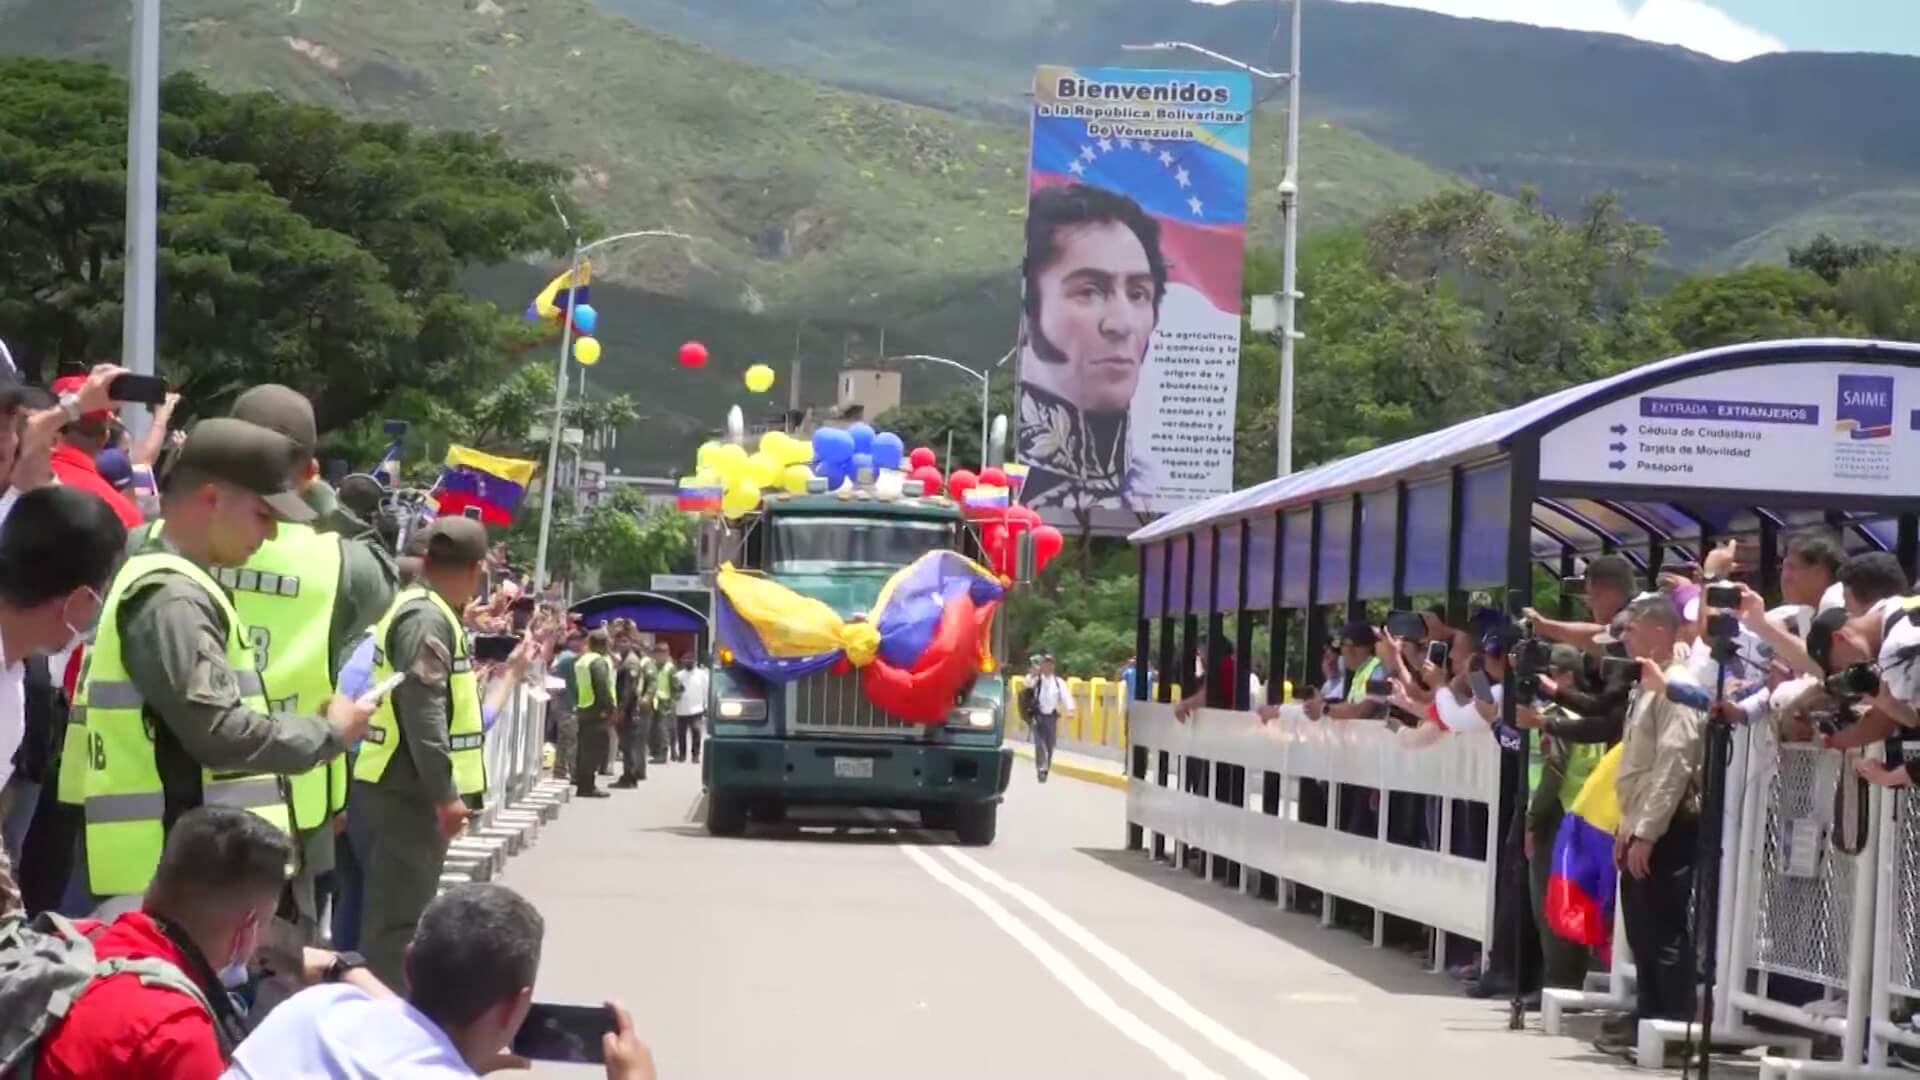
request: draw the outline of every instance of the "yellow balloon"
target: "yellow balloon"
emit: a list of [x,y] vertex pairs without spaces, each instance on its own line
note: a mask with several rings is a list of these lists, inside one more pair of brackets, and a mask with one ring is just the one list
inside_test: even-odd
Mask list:
[[707,441],[699,446],[696,456],[696,465],[699,470],[711,470],[717,460],[722,444],[716,441]]
[[785,467],[783,475],[783,487],[789,492],[795,494],[803,494],[807,492],[809,483],[813,478],[813,472],[804,464],[790,464]]
[[744,477],[749,457],[745,448],[733,443],[724,443],[716,453],[710,468],[730,486]]
[[595,337],[584,336],[575,340],[573,347],[574,357],[582,366],[591,366],[597,363],[601,356],[601,345]]
[[764,489],[778,486],[782,479],[782,468],[780,464],[764,453],[756,453],[748,459],[746,475],[759,487]]
[[753,393],[763,393],[770,389],[775,383],[775,372],[770,366],[763,364],[757,364],[750,367],[745,374],[745,385]]
[[723,494],[721,504],[722,513],[729,519],[736,520],[757,508],[761,498],[760,488],[750,481],[745,483],[729,486]]

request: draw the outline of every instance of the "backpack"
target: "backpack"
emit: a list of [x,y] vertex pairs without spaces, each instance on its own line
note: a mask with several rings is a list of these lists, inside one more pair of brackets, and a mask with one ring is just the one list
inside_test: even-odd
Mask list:
[[200,988],[172,963],[155,958],[96,958],[91,939],[106,928],[104,923],[85,931],[58,914],[44,913],[30,921],[17,913],[0,919],[0,1075],[15,1080],[32,1080],[41,1041],[64,1019],[79,996],[97,980],[120,974],[135,974],[145,985],[170,989],[194,999],[212,1018],[213,1010]]

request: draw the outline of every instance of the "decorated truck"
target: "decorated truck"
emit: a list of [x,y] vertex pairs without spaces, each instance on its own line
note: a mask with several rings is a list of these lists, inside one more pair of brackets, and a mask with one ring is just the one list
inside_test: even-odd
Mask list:
[[[847,453],[841,439],[873,445],[874,434],[859,427],[802,441],[771,439],[754,458],[809,457],[782,466],[782,486],[738,496],[724,465],[682,480],[682,506],[698,511],[728,505],[708,518],[703,553],[713,584],[714,659],[707,750],[703,758],[707,829],[714,835],[740,835],[751,821],[779,821],[794,806],[880,808],[917,812],[924,828],[953,831],[964,845],[991,844],[1012,765],[1004,740],[1006,695],[997,612],[1010,587],[1020,510],[1008,507],[1005,473],[983,469],[998,485],[982,485],[969,473],[945,477],[923,466],[909,473],[897,447],[880,446],[880,459]],[[735,472],[767,474],[767,465],[740,467]]]

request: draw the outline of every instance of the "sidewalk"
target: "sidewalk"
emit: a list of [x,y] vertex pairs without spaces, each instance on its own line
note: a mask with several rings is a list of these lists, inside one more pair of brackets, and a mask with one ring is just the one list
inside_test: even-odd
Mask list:
[[[1053,773],[1111,787],[1123,789],[1127,787],[1128,779],[1122,762],[1072,751],[1058,747],[1053,756],[1051,769]],[[1017,756],[1030,763],[1033,759],[1034,751],[1030,742],[1009,738],[1007,744]]]

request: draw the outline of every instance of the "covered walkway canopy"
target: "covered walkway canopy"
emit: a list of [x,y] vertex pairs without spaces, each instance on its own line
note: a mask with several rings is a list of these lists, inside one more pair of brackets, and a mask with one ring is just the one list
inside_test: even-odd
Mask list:
[[[1159,657],[1163,671],[1173,665],[1172,624],[1184,616],[1190,656],[1200,615],[1209,615],[1215,642],[1226,612],[1312,610],[1341,603],[1357,618],[1371,599],[1407,608],[1413,595],[1444,595],[1459,615],[1468,589],[1503,589],[1529,600],[1534,565],[1570,577],[1587,557],[1617,551],[1652,578],[1665,560],[1697,561],[1711,545],[1734,535],[1759,540],[1764,580],[1776,580],[1780,533],[1821,524],[1841,533],[1851,549],[1895,551],[1912,576],[1920,552],[1920,344],[1821,339],[1739,345],[1675,357],[1547,396],[1530,403],[1224,495],[1163,518],[1131,534],[1141,559],[1138,655],[1149,656],[1151,620],[1166,619]],[[1325,641],[1324,619],[1311,619],[1302,672]],[[1274,633],[1270,671],[1287,671],[1282,633]],[[1240,618],[1237,648],[1244,657],[1251,643],[1250,619]],[[1246,707],[1244,684],[1231,704]]]

